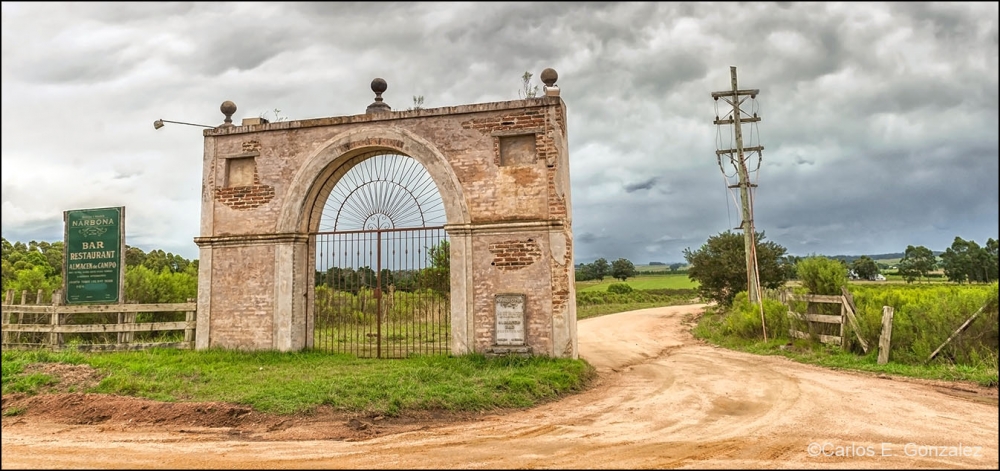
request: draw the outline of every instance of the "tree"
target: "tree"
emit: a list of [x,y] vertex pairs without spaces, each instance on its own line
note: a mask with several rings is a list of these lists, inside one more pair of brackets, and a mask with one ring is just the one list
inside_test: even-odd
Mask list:
[[521,99],[532,98],[536,97],[538,90],[538,85],[531,86],[530,81],[533,76],[529,71],[525,71],[521,78],[522,80],[522,89],[518,91]]
[[627,259],[619,258],[612,263],[611,268],[611,276],[624,282],[628,277],[632,277],[636,275],[636,271],[633,263]]
[[852,269],[859,278],[867,280],[874,280],[879,273],[879,268],[874,260],[867,256],[861,256],[852,263]]
[[1000,260],[998,260],[998,245],[1000,245],[997,240],[989,238],[983,248],[984,260],[983,262],[986,268],[986,281],[988,282],[997,281],[1000,277]]
[[941,255],[945,276],[951,281],[959,283],[978,281],[974,264],[976,255],[980,250],[979,245],[973,241],[966,241],[960,237],[956,236],[951,246]]
[[575,281],[588,281],[596,278],[593,273],[593,264],[579,264],[575,269]]
[[422,270],[421,278],[422,280],[422,287],[430,289],[442,297],[448,297],[450,294],[450,244],[448,240],[443,240],[435,246],[429,248],[428,253],[430,262],[430,266]]
[[669,265],[669,268],[671,272],[676,272],[681,268],[682,268],[686,265],[682,263],[673,263]]
[[610,267],[608,261],[604,258],[599,258],[591,264],[591,268],[593,277],[603,282],[604,277],[610,274]]
[[986,283],[996,281],[998,277],[998,263],[997,250],[998,242],[992,238],[988,239],[985,246],[981,247],[974,241],[955,237],[953,244],[941,256],[943,268],[948,279],[959,283],[968,282]]
[[[687,248],[682,252],[689,265],[688,278],[699,282],[699,293],[704,298],[726,306],[730,305],[738,292],[747,291],[748,283],[746,265],[744,238],[742,233],[735,233],[728,230],[710,238],[697,251]],[[761,232],[755,236],[758,268],[761,288],[778,289],[794,272],[794,268],[788,265],[788,260],[784,257],[787,249],[771,241],[765,242],[765,234]]]
[[927,273],[935,269],[936,265],[936,258],[931,250],[923,246],[916,247],[909,245],[905,251],[903,257],[899,263],[898,272],[908,284],[916,279],[926,277]]

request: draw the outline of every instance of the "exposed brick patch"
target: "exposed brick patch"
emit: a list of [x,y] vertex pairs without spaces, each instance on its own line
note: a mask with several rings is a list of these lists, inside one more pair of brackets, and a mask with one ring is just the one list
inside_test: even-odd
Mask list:
[[507,271],[512,270],[517,270],[530,265],[536,261],[541,257],[541,251],[537,243],[532,239],[528,239],[524,241],[513,240],[494,243],[489,245],[489,250],[494,256],[494,261],[490,264],[501,270]]
[[229,207],[236,210],[248,210],[256,208],[270,201],[275,195],[275,190],[273,186],[259,185],[224,188],[216,188],[215,193],[215,199]]
[[233,209],[242,211],[256,208],[269,202],[275,197],[275,190],[273,186],[261,184],[257,170],[255,168],[253,179],[255,184],[248,186],[244,186],[216,188],[214,196],[215,200]]
[[516,112],[495,116],[497,115],[480,118],[476,118],[460,123],[464,129],[474,129],[487,134],[500,131],[507,131],[524,129],[529,128],[542,128],[545,124],[545,117],[542,115],[532,110]]

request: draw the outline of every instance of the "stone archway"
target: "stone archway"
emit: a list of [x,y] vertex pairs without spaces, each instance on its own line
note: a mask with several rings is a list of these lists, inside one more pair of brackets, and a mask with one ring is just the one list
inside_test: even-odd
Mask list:
[[[461,227],[469,224],[471,220],[462,188],[446,159],[432,144],[405,130],[368,125],[342,133],[326,142],[310,157],[293,178],[289,195],[282,208],[278,224],[278,232],[314,234],[319,228],[319,218],[322,213],[322,206],[333,188],[343,176],[371,155],[385,153],[404,155],[415,160],[425,169],[440,193],[448,227]],[[470,320],[466,293],[468,281],[471,277],[463,254],[469,243],[468,236],[454,235],[450,239],[451,262],[450,351],[464,353],[472,351],[468,344]],[[302,265],[306,267],[305,304],[306,329],[304,334],[306,347],[313,347],[315,320],[312,270],[316,256],[314,244],[308,240]],[[287,271],[279,270],[278,276]]]
[[398,112],[387,111],[380,96],[364,115],[273,123],[244,120],[243,126],[223,126],[205,131],[201,236],[195,239],[200,248],[197,348],[217,347],[251,349],[297,350],[309,347],[309,279],[304,268],[312,262],[308,239],[315,226],[315,208],[323,203],[339,173],[345,172],[357,156],[380,151],[399,153],[419,161],[436,184],[444,204],[451,255],[451,353],[525,353],[576,358],[575,309],[565,107],[554,85],[543,98]]

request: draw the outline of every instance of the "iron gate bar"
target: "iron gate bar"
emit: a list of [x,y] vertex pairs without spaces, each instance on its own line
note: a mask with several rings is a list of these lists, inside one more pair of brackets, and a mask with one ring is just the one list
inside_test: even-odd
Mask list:
[[381,358],[381,343],[382,339],[381,330],[382,319],[381,298],[381,255],[382,248],[381,244],[382,238],[382,232],[380,230],[376,232],[377,243],[376,241],[376,286],[374,291],[374,295],[376,300],[376,333],[377,351],[376,358]]
[[314,235],[337,235],[358,234],[380,232],[399,232],[433,230],[443,230],[445,226],[433,226],[431,227],[413,227],[403,228],[381,229],[360,230],[342,231],[336,231],[314,232],[310,234]]
[[450,310],[447,280],[439,270],[441,260],[431,257],[449,240],[442,226],[427,228],[411,228],[310,233],[316,252],[316,284],[314,335],[316,348],[353,354],[359,357],[404,357],[409,354],[436,354],[448,351]]

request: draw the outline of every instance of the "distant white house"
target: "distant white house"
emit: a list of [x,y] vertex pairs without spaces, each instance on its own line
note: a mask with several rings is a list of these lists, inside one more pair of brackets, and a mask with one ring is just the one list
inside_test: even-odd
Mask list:
[[[854,270],[848,270],[848,276],[850,280],[860,280],[861,278],[856,274]],[[886,277],[881,274],[877,274],[869,281],[886,281]]]

